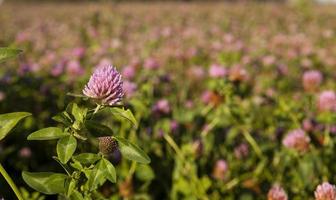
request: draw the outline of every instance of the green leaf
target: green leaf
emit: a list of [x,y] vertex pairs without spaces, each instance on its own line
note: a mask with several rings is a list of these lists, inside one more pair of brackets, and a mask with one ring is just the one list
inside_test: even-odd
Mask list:
[[36,173],[26,172],[22,172],[22,175],[23,179],[29,186],[38,191],[45,194],[64,194],[66,191],[65,184],[68,177],[64,174],[56,173],[44,172]]
[[55,156],[51,157],[58,163],[59,163],[69,176],[71,175],[74,170],[71,169],[68,165],[61,163],[58,157]]
[[82,108],[78,106],[78,105],[74,103],[72,107],[72,111],[71,113],[75,118],[76,120],[80,122],[84,122],[84,119],[87,113],[87,108]]
[[66,196],[69,197],[71,196],[75,189],[77,185],[77,181],[76,179],[72,179],[68,182]]
[[97,189],[97,187],[101,185],[105,182],[107,177],[106,176],[106,170],[105,163],[103,159],[102,158],[91,171],[89,176],[88,180],[90,191]]
[[44,128],[34,132],[30,134],[27,138],[29,140],[49,140],[58,139],[66,136],[70,134],[66,132],[65,132],[61,129],[57,127],[47,127],[49,128]]
[[113,133],[113,131],[107,126],[101,124],[97,122],[90,120],[85,121],[85,123],[86,127],[92,135],[97,137],[104,136],[111,136]]
[[75,129],[80,130],[81,128],[87,113],[87,108],[83,108],[79,107],[76,103],[70,103],[67,107],[66,109],[67,113],[71,114],[71,116],[73,116],[75,120],[73,126]]
[[137,167],[135,173],[136,177],[140,180],[145,181],[150,181],[154,179],[155,177],[155,175],[153,171],[149,165],[137,165]]
[[106,159],[103,158],[102,160],[104,161],[106,172],[105,174],[107,179],[111,182],[114,183],[116,182],[116,172],[114,167],[112,163]]
[[30,116],[31,114],[32,113],[22,112],[16,112],[12,113],[2,114],[0,116],[0,140],[2,140],[16,125],[19,121],[26,117]]
[[150,163],[150,159],[146,153],[137,146],[131,143],[123,138],[117,137],[112,137],[118,141],[118,147],[121,153],[125,158],[141,163],[146,164]]
[[58,114],[52,117],[53,120],[60,123],[64,124],[66,126],[70,126],[72,124],[71,119],[68,114],[69,113],[63,112],[62,113],[58,113]]
[[71,135],[69,135],[67,136],[62,138],[58,141],[56,149],[57,149],[57,154],[60,161],[64,164],[68,162],[72,156],[76,149],[77,145],[77,141],[75,137]]
[[84,169],[80,162],[76,160],[72,160],[74,161],[70,163],[71,166],[76,169],[80,171]]
[[70,197],[71,200],[84,200],[84,198],[81,193],[76,190],[74,190]]
[[78,161],[82,164],[87,165],[93,164],[98,161],[101,157],[96,154],[90,153],[81,153],[81,154],[74,156],[73,155],[73,159],[77,160]]
[[126,109],[126,110],[122,108],[113,107],[109,109],[111,110],[109,111],[111,111],[113,115],[120,116],[123,118],[127,119],[128,121],[132,123],[134,127],[137,127],[138,125],[137,121],[134,116],[130,109]]
[[16,56],[22,52],[23,51],[18,49],[8,48],[0,47],[0,63],[8,59]]

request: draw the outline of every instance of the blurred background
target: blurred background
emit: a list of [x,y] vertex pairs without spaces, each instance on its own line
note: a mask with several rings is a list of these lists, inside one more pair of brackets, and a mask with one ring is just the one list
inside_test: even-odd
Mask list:
[[[324,181],[336,182],[335,151],[335,110],[336,96],[333,92],[336,88],[335,80],[336,52],[336,0],[231,0],[225,1],[185,0],[181,1],[139,0],[0,0],[0,47],[22,48],[23,52],[18,58],[0,64],[0,113],[25,111],[33,113],[33,117],[27,119],[10,135],[0,143],[0,161],[23,189],[27,199],[58,199],[53,196],[45,196],[33,192],[22,180],[20,171],[63,171],[52,158],[55,154],[55,141],[45,142],[27,141],[26,136],[37,129],[56,125],[50,118],[63,110],[66,104],[74,100],[67,92],[80,93],[94,68],[103,65],[114,65],[124,77],[125,103],[134,113],[140,124],[135,132],[138,138],[137,144],[145,149],[153,161],[148,167],[139,167],[130,183],[126,179],[130,165],[117,154],[111,158],[117,169],[118,183],[113,185],[107,182],[100,191],[106,199],[272,199],[270,190],[274,184],[280,185],[291,199],[314,199],[314,191],[317,185]],[[309,139],[309,144],[285,145],[283,139],[292,131],[301,128]],[[187,159],[181,160],[163,138],[164,134],[170,134]],[[15,199],[8,186],[0,176],[0,195],[7,199]],[[242,131],[247,129],[255,143]],[[119,124],[114,124],[116,130],[120,130]],[[314,70],[313,75],[303,75]],[[129,132],[131,127],[122,127]]]

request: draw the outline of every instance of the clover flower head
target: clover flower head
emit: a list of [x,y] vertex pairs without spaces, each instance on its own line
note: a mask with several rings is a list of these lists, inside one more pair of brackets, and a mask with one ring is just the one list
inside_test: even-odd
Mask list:
[[214,167],[213,172],[213,177],[219,180],[224,180],[226,173],[228,170],[228,165],[226,161],[222,159],[218,160],[217,160]]
[[335,111],[336,109],[336,95],[334,91],[329,90],[327,91],[323,91],[323,92],[319,94],[318,99],[317,106],[319,110],[323,112],[324,111]]
[[317,89],[321,83],[322,81],[322,75],[320,71],[316,70],[312,70],[304,72],[302,79],[304,89],[307,91],[313,91]]
[[282,187],[278,185],[274,185],[269,191],[267,197],[268,200],[287,200],[288,198],[286,193]]
[[315,191],[315,200],[336,200],[336,190],[335,186],[330,184],[331,183],[325,182],[319,185],[318,185]]
[[96,100],[99,104],[112,106],[120,102],[124,94],[123,91],[123,83],[121,74],[117,71],[115,67],[108,65],[107,66],[99,67],[96,69],[90,78],[89,82],[86,85],[83,91],[83,94],[90,98]]
[[282,142],[285,147],[289,148],[294,149],[300,152],[304,152],[308,150],[310,141],[310,139],[305,133],[302,129],[296,129],[291,131],[287,134],[287,135],[283,140]]
[[214,64],[210,66],[209,71],[209,76],[215,78],[221,78],[225,76],[226,76],[227,72],[227,71],[223,66],[216,64]]

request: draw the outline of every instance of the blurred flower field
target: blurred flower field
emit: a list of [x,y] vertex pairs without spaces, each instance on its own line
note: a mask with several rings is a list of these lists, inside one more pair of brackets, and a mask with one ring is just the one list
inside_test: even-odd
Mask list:
[[[21,175],[22,171],[40,172],[47,171],[62,172],[62,168],[52,157],[59,154],[55,149],[56,141],[28,141],[27,136],[33,132],[48,126],[60,127],[52,118],[72,102],[82,106],[89,106],[89,102],[73,96],[77,93],[101,100],[106,104],[113,105],[121,100],[124,106],[132,111],[137,124],[133,126],[124,119],[112,119],[105,114],[95,118],[101,123],[113,130],[113,136],[120,136],[137,144],[149,157],[151,162],[147,165],[127,161],[119,150],[109,151],[106,157],[115,167],[117,174],[117,183],[104,182],[91,199],[184,199],[188,200],[207,199],[249,200],[256,199],[274,200],[301,199],[336,200],[336,155],[336,6],[243,3],[237,4],[213,3],[96,3],[73,4],[69,3],[14,4],[6,2],[0,6],[0,46],[21,49],[22,53],[16,58],[0,63],[0,113],[29,112],[33,115],[24,119],[5,139],[0,141],[0,162],[12,177],[25,199],[68,199],[54,195],[39,194],[26,184]],[[118,85],[117,89],[110,87],[108,96],[101,93],[98,82],[105,77],[89,78],[96,68],[113,65],[118,70],[104,69],[114,84]],[[0,176],[0,196],[7,200],[15,197],[6,181]],[[88,151],[99,152],[97,146],[86,143],[78,144],[75,154]],[[123,80],[113,79],[119,71]]]

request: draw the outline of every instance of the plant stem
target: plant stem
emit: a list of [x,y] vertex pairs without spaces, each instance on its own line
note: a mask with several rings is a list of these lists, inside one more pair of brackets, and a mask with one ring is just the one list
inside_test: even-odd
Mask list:
[[242,131],[243,135],[248,142],[252,147],[255,152],[260,159],[264,158],[263,157],[263,156],[262,152],[260,148],[254,139],[247,130],[243,128]]
[[137,163],[134,161],[133,160],[128,174],[128,178],[126,179],[131,179],[131,178],[133,175],[136,169]]
[[174,150],[179,158],[183,159],[184,157],[182,152],[178,146],[175,142],[168,134],[164,134],[163,136],[164,138],[167,142]]
[[19,200],[23,200],[23,196],[22,198],[20,191],[19,190],[11,178],[1,164],[0,165],[0,172],[5,179],[8,184],[9,184],[11,188],[14,192],[16,196],[18,199]]
[[97,104],[97,106],[94,111],[93,115],[97,113],[100,109],[102,106],[102,105]]

